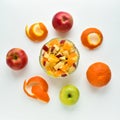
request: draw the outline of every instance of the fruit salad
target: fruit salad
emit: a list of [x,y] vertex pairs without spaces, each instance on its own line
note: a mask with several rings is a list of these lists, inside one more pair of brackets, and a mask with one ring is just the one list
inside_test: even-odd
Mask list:
[[59,38],[55,38],[51,40],[44,45],[43,45],[42,49],[40,53],[40,58],[39,56],[40,63],[43,69],[46,71],[48,75],[50,75],[54,77],[63,77],[67,76],[73,72],[74,71],[75,71],[78,64],[79,58],[79,54],[77,49],[74,44],[71,41],[64,39]]

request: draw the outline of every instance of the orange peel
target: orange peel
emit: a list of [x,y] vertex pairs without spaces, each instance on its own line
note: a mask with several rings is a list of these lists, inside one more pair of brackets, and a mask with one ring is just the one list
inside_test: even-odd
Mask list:
[[36,99],[43,100],[46,102],[49,102],[50,99],[47,93],[48,92],[46,92],[41,88],[39,87],[41,86],[36,85],[32,87],[32,93],[36,95],[35,96],[38,98]]
[[41,22],[37,23],[32,24],[29,28],[28,25],[26,25],[25,30],[27,37],[31,40],[35,42],[39,42],[43,40],[47,37],[48,33],[48,31],[45,25]]
[[88,28],[82,32],[81,39],[82,44],[90,49],[93,49],[97,47],[101,44],[103,40],[103,36],[101,32],[101,31],[96,28]]
[[45,102],[49,102],[50,99],[48,93],[47,94],[48,89],[48,85],[46,81],[46,79],[45,81],[42,77],[38,76],[33,76],[35,77],[31,77],[28,81],[25,80],[23,85],[23,89],[26,94],[30,97],[40,100],[44,101]]

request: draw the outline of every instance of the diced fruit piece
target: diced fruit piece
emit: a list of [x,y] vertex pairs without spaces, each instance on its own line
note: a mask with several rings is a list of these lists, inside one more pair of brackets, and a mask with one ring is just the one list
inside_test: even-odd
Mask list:
[[45,44],[42,49],[46,51],[47,53],[49,49]]
[[73,52],[74,53],[70,53],[68,58],[77,58],[77,53]]
[[48,46],[51,47],[55,45],[59,45],[59,43],[58,39],[55,39],[51,40],[49,43],[48,41]]
[[62,40],[61,39],[60,44],[64,44],[66,40]]
[[54,72],[54,76],[57,77],[65,77],[62,75],[66,75],[67,77],[67,74],[61,70],[57,70]]
[[72,65],[69,69],[69,73],[71,73],[77,68]]
[[60,77],[66,77],[68,75],[65,73],[60,75],[62,76]]
[[41,59],[41,63],[45,66],[47,65],[48,61],[48,59],[44,57],[44,58]]
[[71,43],[65,42],[62,48],[64,50],[70,51],[73,46]]
[[65,56],[61,56],[60,58],[59,56],[60,60],[64,60],[62,61],[66,60],[66,57]]
[[64,64],[66,65],[62,66],[61,70],[65,72],[68,72],[69,68],[69,65],[68,64]]
[[55,50],[58,51],[60,50],[58,49],[60,49],[58,45],[54,45]]
[[58,53],[56,56],[56,57],[61,58],[62,56],[62,54]]
[[50,62],[54,62],[56,63],[60,60],[53,54],[50,54],[48,58],[49,63]]
[[69,66],[69,67],[73,65],[75,62],[75,60],[73,59],[69,59],[68,58],[67,63]]
[[69,52],[66,50],[62,52],[65,57],[67,58],[69,56]]
[[53,45],[50,50],[51,53],[54,53],[55,47]]
[[55,70],[61,69],[64,65],[64,61],[61,61],[57,63],[54,67]]
[[49,54],[46,52],[45,51],[43,55],[44,57],[45,58],[49,58]]

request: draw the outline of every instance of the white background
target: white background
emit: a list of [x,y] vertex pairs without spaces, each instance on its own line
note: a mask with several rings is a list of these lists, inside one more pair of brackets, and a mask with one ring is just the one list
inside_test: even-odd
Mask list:
[[[61,120],[65,119],[72,120],[109,120],[120,120],[120,55],[120,13],[119,0],[81,0],[77,1],[73,0],[0,0],[0,65],[0,120],[50,120],[48,119],[57,120]],[[44,71],[40,67],[38,58],[41,47],[45,43],[55,37],[63,37],[71,40],[74,42],[80,53],[80,59],[78,68],[72,75],[65,79],[53,79],[46,75]],[[36,75],[39,75],[45,78],[49,84],[49,88],[50,102],[46,104],[28,97],[23,91],[23,84],[24,80]],[[112,73],[112,78],[110,83],[106,87],[98,89],[91,86],[88,82],[86,78],[86,71],[89,65],[98,61],[104,62],[110,66]],[[6,64],[6,54],[12,47],[19,47],[25,50],[28,56],[29,61],[27,65],[23,70],[19,71],[12,71]],[[101,30],[103,34],[104,38],[102,45],[98,48],[94,50],[89,50],[82,45],[80,40],[80,36],[83,30],[89,27],[95,27]],[[69,33],[65,34],[58,34],[53,28],[51,23],[53,15],[59,11],[64,11],[68,12],[73,15],[74,23],[73,27]],[[76,105],[67,107],[61,104],[59,100],[59,92],[62,87],[67,84],[72,84],[78,87],[80,91],[81,95],[79,100]],[[43,41],[39,43],[34,43],[29,40],[25,34],[25,28],[26,24],[30,25],[36,22],[43,22],[47,27],[49,32],[47,38]]]

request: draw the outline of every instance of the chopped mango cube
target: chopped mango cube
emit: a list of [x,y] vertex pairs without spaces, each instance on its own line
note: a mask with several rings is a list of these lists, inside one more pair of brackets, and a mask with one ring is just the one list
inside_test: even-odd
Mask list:
[[57,58],[54,54],[50,54],[48,58],[49,63],[50,62],[55,62],[56,64],[59,60],[59,58]]

